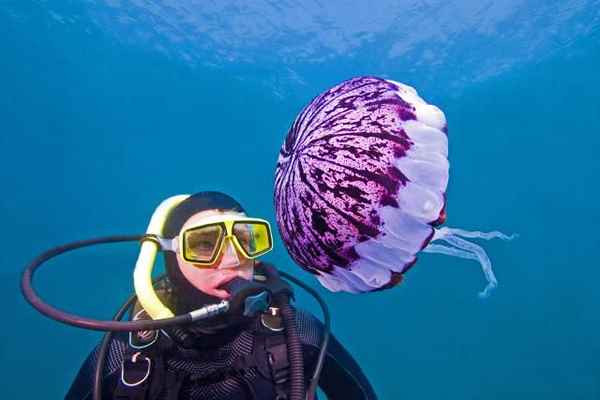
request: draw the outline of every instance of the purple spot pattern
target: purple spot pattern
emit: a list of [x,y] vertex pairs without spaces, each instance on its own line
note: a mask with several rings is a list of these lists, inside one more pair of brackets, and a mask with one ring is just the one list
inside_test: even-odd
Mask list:
[[334,265],[344,268],[358,258],[354,245],[381,234],[381,223],[378,211],[382,206],[398,207],[397,199],[399,190],[409,180],[394,165],[393,160],[404,156],[413,144],[401,127],[403,121],[415,119],[414,107],[401,98],[394,83],[375,77],[358,77],[341,83],[313,99],[302,111],[292,124],[280,153],[275,176],[275,200],[276,216],[280,232],[289,253],[300,266],[313,273],[330,271]]

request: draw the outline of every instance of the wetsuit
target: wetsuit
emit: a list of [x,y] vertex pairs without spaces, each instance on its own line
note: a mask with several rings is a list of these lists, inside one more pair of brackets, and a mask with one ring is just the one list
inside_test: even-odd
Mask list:
[[[195,334],[195,345],[189,349],[183,348],[162,332],[149,350],[155,347],[159,358],[154,361],[164,366],[159,390],[154,385],[155,399],[226,400],[275,399],[277,386],[274,382],[278,379],[269,373],[267,368],[262,368],[268,356],[264,350],[265,337],[274,333],[267,329],[258,317],[243,325],[214,334]],[[354,359],[332,335],[319,384],[329,400],[371,400],[377,398],[369,382]],[[119,399],[115,394],[121,384],[122,363],[136,350],[130,347],[128,333],[116,333],[111,343],[107,361],[103,373],[103,399]],[[307,380],[312,375],[322,337],[323,326],[313,315],[298,310],[296,316],[298,333],[303,348],[305,376]],[[66,396],[66,400],[90,400],[92,396],[93,377],[97,352],[97,348],[85,361]]]

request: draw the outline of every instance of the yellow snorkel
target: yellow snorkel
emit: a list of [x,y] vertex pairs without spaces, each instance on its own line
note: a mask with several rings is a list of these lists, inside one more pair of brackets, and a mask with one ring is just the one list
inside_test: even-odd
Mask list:
[[144,309],[152,319],[161,319],[174,317],[173,312],[162,303],[156,294],[152,282],[152,273],[157,254],[161,247],[158,238],[162,237],[164,224],[172,210],[190,196],[188,194],[172,196],[161,202],[154,212],[147,229],[145,238],[142,242],[140,252],[135,266],[134,275],[134,287],[139,302]]

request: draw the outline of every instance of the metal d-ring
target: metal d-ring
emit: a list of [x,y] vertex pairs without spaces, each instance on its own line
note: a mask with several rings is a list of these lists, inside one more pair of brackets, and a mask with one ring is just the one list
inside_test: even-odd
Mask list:
[[[148,357],[144,357],[145,360],[148,364],[148,368],[146,373],[144,377],[140,380],[136,382],[132,383],[126,382],[125,379],[124,367],[124,363],[122,363],[121,374],[121,380],[123,384],[129,387],[133,387],[137,386],[141,384],[147,380],[149,376],[151,368],[151,361]],[[142,353],[140,352],[136,352],[132,357],[132,362],[136,363],[137,361],[137,357]]]

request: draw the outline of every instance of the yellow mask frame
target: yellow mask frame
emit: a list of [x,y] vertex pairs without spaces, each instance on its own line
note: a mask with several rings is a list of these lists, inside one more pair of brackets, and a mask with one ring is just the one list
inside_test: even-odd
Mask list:
[[[185,227],[177,237],[172,239],[171,248],[163,245],[163,250],[168,250],[177,251],[185,261],[192,263],[195,266],[201,268],[210,268],[214,267],[225,246],[227,241],[231,242],[239,253],[247,259],[254,259],[263,255],[272,250],[273,246],[273,241],[271,228],[269,222],[263,219],[240,216],[234,216],[225,214],[206,217],[195,224]],[[193,239],[194,234],[214,227],[213,232],[217,235],[212,238],[214,242],[210,250],[212,255],[201,260],[200,256],[196,255],[189,244]],[[245,225],[251,229],[247,233],[255,245],[256,251],[251,251],[243,245],[239,236],[241,233],[234,228],[240,225]],[[173,248],[174,241],[177,241],[177,247]],[[245,245],[250,247],[249,243]]]

